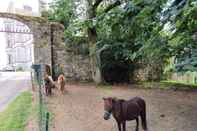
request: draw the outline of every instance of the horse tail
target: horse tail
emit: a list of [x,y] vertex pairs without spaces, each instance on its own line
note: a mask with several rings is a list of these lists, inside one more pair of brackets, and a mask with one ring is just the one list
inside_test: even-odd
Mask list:
[[146,131],[147,131],[147,126],[146,113],[146,104],[144,100],[142,102],[143,107],[142,105],[142,110],[140,114],[141,118],[142,128]]

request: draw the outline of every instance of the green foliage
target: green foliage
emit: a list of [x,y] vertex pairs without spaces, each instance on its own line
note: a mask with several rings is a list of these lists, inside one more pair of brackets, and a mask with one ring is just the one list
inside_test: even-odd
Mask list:
[[70,37],[70,38],[66,40],[67,46],[67,50],[69,50],[73,52],[73,53],[77,55],[81,55],[88,56],[89,54],[89,50],[87,42],[87,38],[85,37],[76,36],[74,37]]
[[176,10],[179,11],[175,17],[174,15],[174,18],[172,22],[173,25],[174,23],[175,33],[171,35],[171,40],[169,40],[169,42],[173,49],[173,54],[176,58],[175,65],[176,63],[176,71],[196,71],[197,63],[196,55],[197,53],[197,39],[193,37],[197,31],[197,20],[196,22],[197,16],[197,2],[196,4],[193,0],[189,0],[182,8]]
[[23,71],[25,70],[21,67],[19,67],[15,70],[17,71],[21,72],[19,71]]
[[65,36],[66,42],[65,40],[67,50],[71,50],[76,54],[81,54],[86,55],[89,53],[87,45],[87,40],[83,33],[83,23],[78,18],[76,9],[79,4],[75,3],[78,1],[76,0],[55,0],[54,3],[51,4],[50,9],[48,12],[43,12],[43,15],[48,17],[48,20],[62,23],[65,27]]
[[70,22],[75,18],[74,11],[75,5],[73,0],[56,0],[49,6],[53,9],[51,10],[49,10],[48,13],[48,19],[52,21],[56,21],[62,23],[65,27],[66,28],[68,27]]
[[[68,47],[75,48],[77,52],[89,53],[87,45],[81,43],[88,43],[86,29],[96,27],[97,37],[97,52],[103,54],[102,58],[106,59],[102,65],[107,65],[111,62],[111,65],[121,63],[122,61],[126,63],[129,61],[130,63],[141,60],[151,64],[158,64],[156,63],[168,64],[168,62],[171,57],[175,57],[176,66],[174,66],[178,71],[195,70],[196,68],[196,54],[197,45],[196,41],[197,23],[197,2],[194,0],[132,0],[122,0],[120,5],[105,13],[106,8],[116,0],[112,1],[103,0],[97,9],[95,18],[82,20],[77,18],[76,7],[80,7],[71,0],[58,0],[51,6],[53,10],[48,18],[62,23],[66,26],[65,35],[67,39]],[[109,53],[101,53],[106,51]]]
[[164,1],[159,0],[155,1],[141,1],[138,0],[134,1],[130,1],[126,2],[124,7],[115,8],[104,16],[102,19],[99,16],[97,27],[98,36],[100,41],[97,43],[103,43],[103,47],[106,44],[111,46],[109,47],[113,49],[111,53],[113,54],[116,59],[118,55],[122,59],[134,61],[143,58],[149,58],[153,57],[157,57],[157,59],[163,58],[168,50],[166,46],[166,41],[167,39],[162,36],[158,28],[160,27],[159,22],[158,12],[161,12],[162,8],[160,8]]

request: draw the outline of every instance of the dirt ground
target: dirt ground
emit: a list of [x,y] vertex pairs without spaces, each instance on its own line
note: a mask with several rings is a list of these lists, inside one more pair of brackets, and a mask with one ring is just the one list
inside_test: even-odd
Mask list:
[[[64,94],[60,94],[58,90],[55,90],[53,95],[47,98],[47,102],[49,109],[53,114],[53,118],[50,124],[50,131],[118,131],[117,126],[114,119],[112,118],[106,122],[103,118],[103,102],[102,97],[111,96],[127,99],[137,96],[139,96],[145,99],[147,103],[147,118],[149,131],[197,131],[197,91],[174,91],[170,90],[148,89],[135,89],[132,85],[128,86],[114,86],[111,88],[99,88],[92,85],[71,84],[66,86],[68,91],[68,92]],[[127,122],[127,130],[131,131],[135,131],[135,121]],[[140,131],[142,131],[141,124],[140,125]]]

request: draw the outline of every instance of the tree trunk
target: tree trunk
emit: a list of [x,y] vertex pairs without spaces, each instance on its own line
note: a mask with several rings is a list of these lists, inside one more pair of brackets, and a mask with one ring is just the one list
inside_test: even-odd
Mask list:
[[[96,47],[97,37],[96,27],[89,27],[88,30],[88,38],[89,48],[90,60],[92,76],[93,79],[96,84],[99,84],[103,82],[101,71],[99,60],[101,58],[97,57],[96,51]],[[89,20],[91,20],[96,17],[95,7],[94,9],[92,3],[92,1],[91,0],[87,0],[87,16]]]
[[88,30],[89,46],[90,61],[91,67],[92,77],[95,83],[97,84],[101,84],[103,81],[101,71],[100,64],[102,63],[99,63],[100,59],[99,61],[100,57],[97,56],[96,49],[96,37],[97,39],[96,29],[94,28],[89,28]]

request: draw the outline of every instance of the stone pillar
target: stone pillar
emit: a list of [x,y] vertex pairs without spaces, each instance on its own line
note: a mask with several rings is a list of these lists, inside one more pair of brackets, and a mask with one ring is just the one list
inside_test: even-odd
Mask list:
[[[66,44],[64,38],[64,26],[58,23],[51,23],[52,32],[53,39],[52,46],[53,50],[52,57],[54,65],[53,66],[57,74],[54,76],[58,77],[57,76],[60,72],[64,73],[65,76],[67,80],[72,81],[88,81],[92,80],[90,68],[89,56],[84,56],[79,54],[75,54],[73,50],[66,47]],[[60,68],[62,69],[59,69]]]
[[62,73],[65,72],[65,67],[64,69],[66,62],[66,60],[65,55],[66,57],[65,51],[64,34],[64,26],[58,23],[52,22],[54,23],[50,23],[51,31],[51,38],[52,36],[51,40],[52,46],[51,44],[52,48],[52,63],[53,73],[55,73],[54,76],[57,80],[57,75],[59,75],[57,71],[58,69],[56,68],[63,68]]
[[51,66],[51,50],[50,33],[50,29],[49,25],[39,25],[41,26],[37,26],[33,27],[34,44],[34,60],[35,58],[34,63],[37,64],[46,64]]

